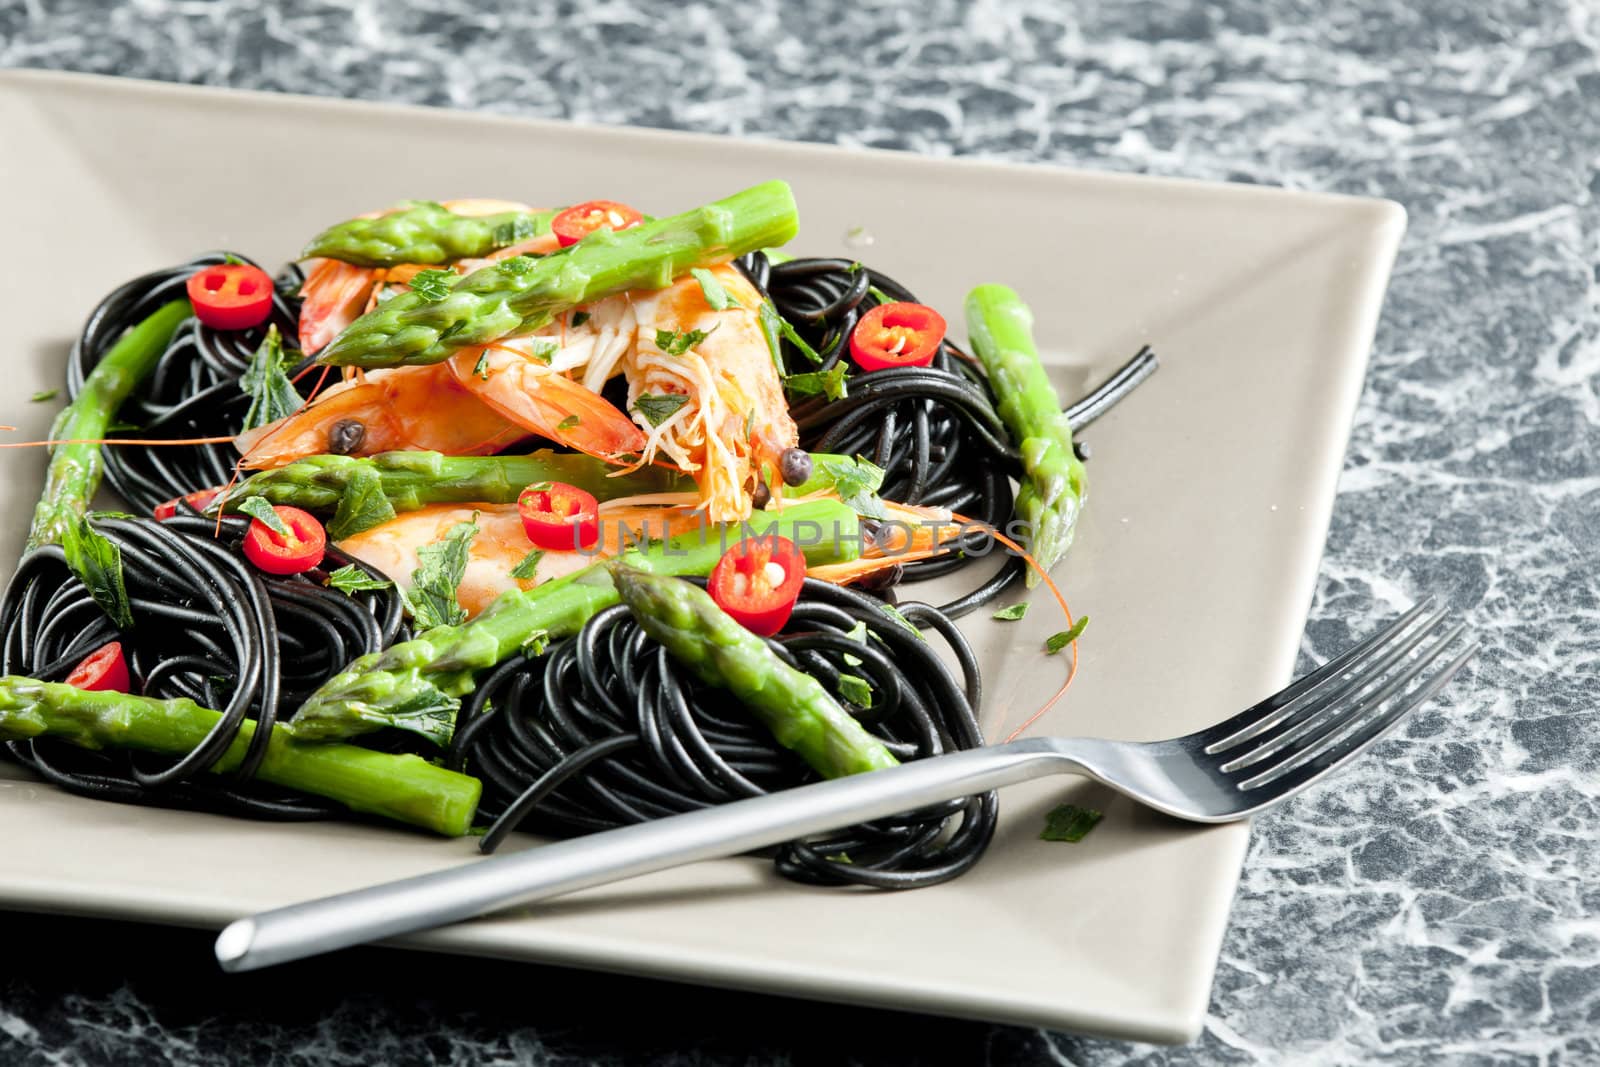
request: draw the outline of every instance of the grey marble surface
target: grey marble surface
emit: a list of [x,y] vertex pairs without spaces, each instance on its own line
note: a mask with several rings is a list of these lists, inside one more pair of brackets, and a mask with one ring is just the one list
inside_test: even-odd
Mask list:
[[474,5],[460,0],[303,0],[267,7],[241,0],[145,0],[119,7],[64,0],[0,0],[0,63],[719,132],[1027,160],[1388,196],[1406,205],[1411,221],[1382,320],[1304,645],[1308,657],[1338,649],[1363,622],[1433,589],[1472,619],[1488,645],[1474,676],[1343,781],[1257,823],[1203,1038],[1185,1049],[1162,1049],[527,968],[368,952],[222,984],[164,972],[165,960],[200,949],[201,935],[12,916],[0,986],[0,1061],[33,1064],[100,1062],[789,1064],[855,1062],[1000,1063],[1600,1063],[1600,712],[1600,584],[1600,7],[1592,0],[1421,0],[1366,4],[1296,0],[1144,0],[1127,3],[591,3]]

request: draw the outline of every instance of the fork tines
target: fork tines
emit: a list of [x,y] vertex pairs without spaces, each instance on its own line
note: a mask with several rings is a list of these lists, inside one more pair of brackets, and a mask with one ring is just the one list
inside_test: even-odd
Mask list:
[[[1264,788],[1273,795],[1290,793],[1355,757],[1394,728],[1404,717],[1437,694],[1479,649],[1476,639],[1460,644],[1467,627],[1460,623],[1439,634],[1447,619],[1446,609],[1431,610],[1434,598],[1428,597],[1393,623],[1279,693],[1205,733],[1205,753],[1219,759],[1216,771],[1231,779],[1239,790],[1252,791]],[[1429,670],[1457,645],[1460,649],[1441,667]]]

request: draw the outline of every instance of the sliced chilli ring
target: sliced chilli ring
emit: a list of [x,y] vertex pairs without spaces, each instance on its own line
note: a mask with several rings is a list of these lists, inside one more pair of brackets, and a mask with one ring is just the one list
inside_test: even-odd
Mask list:
[[806,567],[805,555],[794,542],[781,536],[769,535],[746,539],[730,548],[713,568],[707,587],[713,599],[722,609],[752,632],[761,636],[774,636],[787,623],[804,582]]
[[259,268],[249,264],[227,263],[204,268],[188,278],[186,291],[197,318],[204,324],[220,330],[244,330],[260,325],[271,315],[274,290],[273,279]]
[[863,315],[851,333],[850,348],[853,361],[865,371],[926,366],[932,363],[946,334],[947,325],[943,317],[931,307],[919,303],[895,302],[876,306]]
[[598,502],[595,496],[576,486],[560,482],[531,484],[520,494],[517,502],[524,529],[531,543],[541,549],[570,551],[592,548],[600,539]]
[[610,200],[592,200],[564,209],[552,219],[551,230],[562,247],[571,246],[598,229],[621,231],[643,223],[643,215],[634,208]]
[[321,565],[326,549],[326,531],[314,516],[298,508],[280,505],[274,507],[274,511],[289,530],[288,535],[277,533],[258,519],[253,519],[246,532],[242,547],[244,555],[257,568],[267,573],[286,576],[305,572]]

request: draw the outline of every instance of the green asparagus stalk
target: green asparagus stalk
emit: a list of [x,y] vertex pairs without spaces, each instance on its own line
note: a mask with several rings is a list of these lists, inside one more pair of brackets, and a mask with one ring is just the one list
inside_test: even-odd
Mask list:
[[438,363],[461,349],[541,326],[569,308],[630,289],[661,289],[695,266],[708,266],[793,237],[799,225],[791,189],[782,181],[771,181],[684,214],[653,221],[619,233],[599,229],[568,250],[540,259],[516,257],[468,274],[440,299],[414,290],[394,297],[357,320],[320,354],[329,364],[374,367]]
[[[482,790],[478,779],[440,768],[416,756],[384,753],[349,745],[307,745],[294,742],[280,725],[275,730],[256,776],[262,780],[337,801],[356,811],[374,814],[455,837],[468,832]],[[187,699],[161,700],[109,691],[85,691],[72,686],[7,675],[0,679],[0,742],[52,735],[84,748],[126,748],[177,755],[187,754],[199,745],[222,716]],[[209,770],[214,773],[230,772],[242,762],[256,723],[246,719],[232,745]]]
[[[537,650],[547,641],[575,634],[590,617],[618,602],[618,592],[602,561],[528,590],[508,591],[469,624],[431,628],[414,639],[358,659],[312,694],[286,726],[298,740],[327,740],[355,736],[389,726],[412,731],[442,746],[450,741],[461,696],[473,690],[477,675],[519,652]],[[740,527],[714,525],[622,554],[630,565],[656,574],[707,576],[726,549],[741,537],[775,533],[797,542],[811,564],[849,561],[860,554],[860,531],[856,513],[838,501],[823,499],[795,505],[778,512],[757,511]]]
[[477,217],[460,215],[433,201],[405,201],[397,210],[376,218],[358,218],[344,221],[320,233],[302,250],[301,258],[327,257],[365,267],[386,267],[401,264],[443,264],[466,258],[477,258],[549,231],[553,212],[507,212]]
[[542,481],[560,481],[583,488],[602,501],[641,494],[693,489],[693,482],[662,467],[648,466],[627,474],[617,474],[617,468],[585,455],[540,450],[523,456],[453,457],[430,451],[382,453],[369,458],[320,454],[250,476],[210,509],[214,515],[218,510],[236,511],[239,503],[258,495],[274,504],[295,506],[313,512],[335,512],[328,531],[337,541],[394,518],[395,514],[438,503],[514,503],[525,486]]
[[756,715],[781,745],[795,752],[826,779],[895,766],[897,759],[834,700],[816,678],[787,664],[761,637],[756,636],[722,610],[706,592],[681,579],[649,573],[615,560],[607,566],[621,597],[643,630],[706,683],[729,691]]
[[[86,442],[104,438],[120,406],[157,363],[178,327],[193,313],[188,301],[175,301],[162,306],[124,335],[91,371],[77,397],[55,419],[50,432],[50,440]],[[85,443],[53,445],[43,491],[35,511],[27,543],[28,549],[59,542],[67,525],[81,518],[99,485],[103,469],[101,445]]]
[[[965,310],[970,340],[986,369],[1000,415],[1020,449],[1024,478],[1016,497],[1015,514],[1026,526],[1031,552],[1041,568],[1048,571],[1069,549],[1086,490],[1084,466],[1074,451],[1071,430],[1060,401],[1039,360],[1032,333],[1033,314],[1016,292],[1008,287],[990,284],[977,287],[966,297]],[[1040,580],[1031,570],[1026,580],[1031,587]]]

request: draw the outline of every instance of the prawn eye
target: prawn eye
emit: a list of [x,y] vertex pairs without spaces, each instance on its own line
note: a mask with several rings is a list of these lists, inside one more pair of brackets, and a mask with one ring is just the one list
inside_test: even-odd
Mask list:
[[331,453],[348,456],[358,450],[364,441],[366,430],[362,422],[351,417],[334,422],[328,433],[328,446]]

